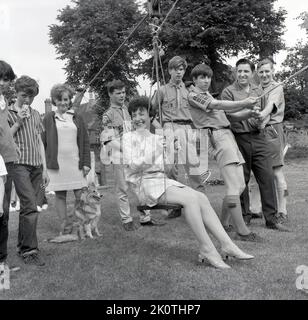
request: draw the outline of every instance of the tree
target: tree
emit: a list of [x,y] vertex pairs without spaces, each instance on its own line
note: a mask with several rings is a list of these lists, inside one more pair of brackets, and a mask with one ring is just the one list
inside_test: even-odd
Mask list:
[[[161,39],[165,53],[163,60],[165,67],[170,58],[175,55],[186,56],[189,66],[187,75],[194,65],[201,62],[208,62],[214,70],[214,74],[218,82],[223,81],[230,76],[230,71],[225,62],[225,58],[238,55],[241,51],[247,51],[252,56],[259,56],[263,57],[274,54],[284,47],[281,37],[284,31],[285,10],[281,9],[274,11],[273,6],[274,0],[224,0],[193,0],[181,0],[168,19],[160,34]],[[147,51],[151,50],[151,39],[148,28],[140,35],[140,41],[145,44]],[[151,76],[152,61],[148,59],[145,64],[140,65],[140,72]],[[162,10],[164,14],[171,8],[173,0],[164,0],[162,4]]]
[[[286,104],[285,119],[294,118],[301,118],[304,113],[308,111],[308,71],[303,73],[287,82],[285,86],[285,96]],[[286,58],[282,65],[283,67],[282,71],[278,75],[279,80],[283,81],[289,78],[293,74],[300,69],[308,65],[308,42],[300,41],[293,47],[287,49],[288,54]],[[308,36],[308,13],[304,12],[298,17],[303,21],[300,25],[301,27],[306,29]]]
[[[244,51],[253,56],[264,56],[271,55],[283,48],[281,37],[283,33],[285,16],[286,12],[281,9],[274,11],[273,6],[274,0],[193,0],[180,0],[160,32],[160,37],[165,54],[162,58],[164,67],[169,59],[176,54],[186,57],[189,64],[187,76],[193,65],[202,62],[208,62],[214,70],[213,91],[219,91],[223,82],[230,78],[231,72],[224,59]],[[66,60],[65,68],[68,81],[74,85],[87,83],[106,61],[141,18],[142,14],[135,0],[73,0],[75,7],[68,6],[61,11],[57,18],[60,24],[50,26],[50,41],[55,47],[60,59]],[[152,35],[148,24],[144,24],[119,53],[93,85],[91,89],[97,92],[103,100],[106,95],[104,86],[109,79],[116,77],[127,82],[130,93],[136,88],[136,75],[146,75],[151,77],[152,70],[152,59],[141,60],[139,54],[143,51],[150,54],[152,47]],[[161,1],[163,17],[173,4],[173,0]]]
[[306,29],[307,36],[308,34],[308,12],[303,12],[303,14],[302,12],[298,18],[302,20],[302,23],[300,25],[301,28]]
[[[67,81],[74,86],[87,85],[92,78],[96,74],[111,55],[118,47],[131,31],[134,26],[141,20],[142,15],[139,11],[138,5],[133,0],[73,0],[74,7],[68,6],[61,10],[57,18],[60,24],[54,24],[50,26],[50,42],[55,46],[58,58],[66,61],[65,67],[65,71],[67,75]],[[136,71],[133,66],[135,61],[139,59],[139,52],[141,49],[137,45],[133,37],[117,55],[92,85],[90,88],[101,96],[101,108],[106,108],[107,94],[105,87],[106,83],[115,78],[123,80],[126,84],[129,93],[134,92],[136,87]],[[101,115],[102,110],[98,110]]]

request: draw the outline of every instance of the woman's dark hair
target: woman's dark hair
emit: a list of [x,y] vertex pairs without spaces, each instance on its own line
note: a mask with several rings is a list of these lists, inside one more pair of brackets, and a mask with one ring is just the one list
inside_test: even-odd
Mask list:
[[252,72],[256,71],[255,70],[255,66],[253,62],[246,58],[241,58],[243,59],[239,59],[236,63],[236,67],[237,67],[242,64],[248,64],[250,67]]
[[17,93],[22,91],[26,93],[27,95],[32,96],[37,96],[39,92],[39,86],[37,82],[33,79],[28,76],[26,76],[24,75],[17,79],[15,83],[15,89]]
[[0,79],[3,79],[5,81],[13,81],[16,77],[16,76],[12,68],[9,64],[4,61],[0,60]]
[[205,76],[209,76],[207,77],[212,78],[213,74],[211,67],[205,64],[198,64],[193,68],[191,72],[191,76],[193,79],[196,78],[201,75]]
[[[138,96],[133,98],[131,98],[133,99],[129,102],[128,107],[129,114],[131,115],[139,109],[146,109],[148,112],[149,106],[149,98],[145,96]],[[150,108],[151,110],[151,106],[150,104]]]

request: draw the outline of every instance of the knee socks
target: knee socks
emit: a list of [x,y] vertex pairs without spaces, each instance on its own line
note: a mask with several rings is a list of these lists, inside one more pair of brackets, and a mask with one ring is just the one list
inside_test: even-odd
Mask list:
[[286,198],[288,195],[288,191],[286,187],[287,186],[278,186],[277,189],[277,208],[278,213],[282,213],[286,215],[287,215],[286,202],[287,204]]
[[233,223],[235,228],[237,232],[243,235],[248,234],[250,231],[247,227],[243,219],[241,206],[240,199],[239,195],[226,195],[223,200],[223,210],[226,210],[232,218]]
[[228,208],[228,203],[225,196],[224,200],[223,198],[222,209],[220,219],[223,226],[228,227],[230,222],[230,214]]

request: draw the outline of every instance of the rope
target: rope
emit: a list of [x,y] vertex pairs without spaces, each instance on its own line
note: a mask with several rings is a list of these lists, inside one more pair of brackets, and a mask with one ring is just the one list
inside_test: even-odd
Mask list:
[[[158,39],[156,34],[153,39],[153,47],[154,55],[153,59],[155,64],[155,70],[157,85],[157,97],[159,112],[159,118],[161,126],[162,126],[162,108],[160,98],[160,90],[159,71],[159,62],[160,52],[160,48],[158,44]],[[166,192],[166,181],[165,162],[165,156],[166,152],[165,147],[165,137],[163,134],[163,141],[164,141],[162,153],[163,159],[164,180],[164,189]],[[166,198],[165,196],[164,201],[166,204]]]
[[143,23],[148,17],[148,14],[146,14],[142,19],[135,27],[127,37],[121,44],[114,52],[109,58],[107,61],[96,74],[92,79],[92,80],[88,82],[88,83],[82,92],[83,95],[91,85],[97,78],[107,66],[114,57],[123,47],[126,43],[132,36]]
[[[158,20],[154,18],[153,23],[149,23],[153,30],[152,32],[153,38],[153,59],[152,74],[150,92],[150,98],[152,91],[154,76],[154,70],[155,72],[157,87],[157,97],[159,113],[159,119],[161,126],[163,126],[162,115],[162,108],[160,98],[160,91],[159,70],[160,67],[161,71],[163,80],[163,84],[166,92],[166,83],[161,59],[160,54],[160,49],[163,47],[158,37],[158,34],[164,24],[174,9],[179,0],[177,0],[173,5],[160,25],[155,24]],[[166,190],[166,182],[165,161],[165,156],[166,152],[165,147],[165,142],[163,148],[163,152],[164,186],[164,190]],[[166,196],[163,202],[167,203]],[[142,181],[143,177],[143,173],[142,171],[141,180]],[[168,94],[167,96],[168,103],[169,103]],[[148,107],[150,109],[150,102]],[[163,134],[163,140],[165,137]],[[139,187],[140,189],[141,183]]]
[[[137,30],[149,16],[148,12],[142,19],[135,27],[128,36],[116,50],[109,58],[107,61],[95,75],[88,83],[81,93],[83,95],[91,85],[104,70],[117,53],[121,50],[126,43],[134,34]],[[179,1],[180,0],[176,0],[175,2],[167,14],[163,21],[159,26],[155,26],[156,28],[155,32],[158,33],[161,29],[164,24],[165,23]]]
[[[153,59],[152,69],[151,78],[150,95],[149,93],[150,98],[152,97],[153,81],[154,77],[155,65],[155,60]],[[151,106],[151,99],[149,99],[148,110],[148,112],[150,112]]]
[[159,26],[157,32],[159,32],[162,27],[169,17],[171,13],[172,13],[176,6],[179,1],[180,0],[176,0],[171,8],[167,14],[163,21]]

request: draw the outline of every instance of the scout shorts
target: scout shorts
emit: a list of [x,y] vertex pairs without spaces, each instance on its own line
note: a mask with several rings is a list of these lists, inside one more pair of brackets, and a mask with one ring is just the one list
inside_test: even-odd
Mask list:
[[209,139],[214,151],[214,156],[217,162],[220,169],[227,165],[235,163],[239,165],[245,163],[245,162],[235,140],[234,136],[231,130],[226,127],[225,129],[209,130]]

